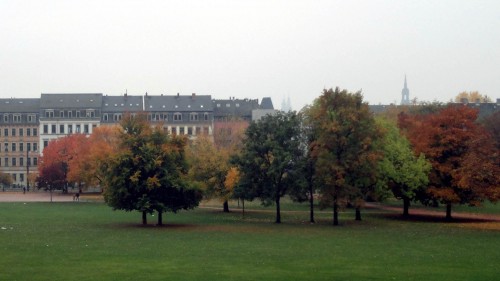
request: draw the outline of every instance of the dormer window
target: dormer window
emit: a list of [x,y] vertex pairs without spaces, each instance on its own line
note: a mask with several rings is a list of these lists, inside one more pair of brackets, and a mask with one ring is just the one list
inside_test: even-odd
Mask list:
[[197,121],[199,120],[198,113],[190,113],[190,121]]
[[177,112],[178,113],[174,113],[173,118],[174,121],[182,121],[182,114]]

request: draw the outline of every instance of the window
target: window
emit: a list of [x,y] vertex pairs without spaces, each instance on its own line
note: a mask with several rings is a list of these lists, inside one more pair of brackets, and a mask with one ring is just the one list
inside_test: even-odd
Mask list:
[[195,130],[196,135],[202,134],[201,133],[201,127],[196,127],[196,132]]
[[4,144],[4,151],[7,152],[8,152],[8,144],[6,141]]
[[74,132],[79,133],[81,132],[81,126],[82,125],[78,124],[76,126],[76,131]]
[[193,131],[192,127],[188,127],[188,135],[191,135],[189,136],[193,135]]
[[31,159],[29,156],[27,159],[27,166],[31,166]]
[[217,107],[221,107],[221,104],[217,104]]
[[25,158],[21,157],[19,159],[19,166],[24,166],[24,159]]
[[164,113],[162,116],[162,119],[166,121],[168,121],[168,114]]
[[103,121],[108,121],[108,114],[103,114]]
[[59,132],[60,134],[64,134],[65,132],[64,125],[62,124],[60,124],[59,128]]
[[84,133],[87,134],[89,133],[89,125],[88,124],[84,124]]
[[16,143],[12,143],[11,146],[11,151],[15,152],[16,150]]
[[20,152],[24,151],[24,143],[19,143],[19,151],[22,151]]
[[95,111],[93,110],[86,110],[86,117],[89,118],[94,118],[95,116]]
[[33,160],[33,166],[37,166],[37,157],[34,157]]
[[44,134],[48,134],[48,125],[44,124],[46,125],[43,125],[43,130]]
[[17,160],[16,158],[12,158],[12,163],[11,161],[12,165],[12,166],[16,166],[17,165],[16,161],[17,163],[16,159]]
[[180,113],[174,113],[173,118],[174,121],[182,121],[182,114]]
[[48,140],[44,140],[43,143],[43,148],[47,147],[48,145]]
[[45,113],[45,117],[48,118],[53,118],[54,116],[54,111],[52,110],[46,110]]
[[[24,182],[24,174],[20,174],[20,182]],[[22,166],[22,165],[21,164],[21,166]]]
[[27,136],[31,136],[31,128],[27,128],[26,130],[26,134]]
[[238,107],[241,105],[238,103],[236,103],[235,106]]
[[13,122],[16,123],[20,123],[21,121],[21,115],[19,114],[14,114],[13,117]]
[[181,126],[179,129],[179,133],[180,135],[184,135],[185,133],[185,128]]
[[63,118],[64,118],[64,112],[62,109],[59,113],[60,117]]
[[36,121],[36,115],[35,115],[29,114],[31,115],[28,115],[27,119],[29,123],[35,123]]
[[9,160],[8,162],[9,158],[5,157],[4,160],[4,166],[8,167],[9,165]]
[[54,124],[52,125],[51,126],[51,134],[56,134],[57,133],[56,130],[56,125]]
[[12,136],[16,136],[16,129],[14,128],[12,128],[11,131]]
[[4,129],[4,135],[5,137],[9,136],[8,129],[6,129],[8,128]]
[[[12,175],[14,183],[16,180],[17,182],[17,174],[13,173]],[[14,164],[14,166],[15,166],[15,165]]]
[[68,134],[72,134],[73,132],[73,125],[69,124],[71,125],[68,125],[68,129],[67,132]]
[[190,113],[190,121],[198,121],[198,113]]
[[208,121],[209,119],[209,114],[208,113],[204,113],[204,121]]
[[119,113],[117,113],[113,115],[113,121],[120,121],[122,119],[122,115]]
[[37,132],[37,128],[33,128],[33,136],[37,136],[38,135]]
[[24,134],[24,129],[23,128],[19,128],[19,136],[23,136]]
[[8,114],[4,114],[4,122],[7,123],[9,122],[9,115]]
[[227,102],[226,107],[230,107],[230,104],[228,103]]
[[72,118],[72,111],[69,111],[67,112],[68,118]]
[[76,118],[80,118],[80,113],[81,113],[78,109],[76,112]]
[[31,143],[27,143],[27,151],[31,151]]
[[37,151],[38,150],[37,147],[38,144],[37,143],[33,143],[33,151]]

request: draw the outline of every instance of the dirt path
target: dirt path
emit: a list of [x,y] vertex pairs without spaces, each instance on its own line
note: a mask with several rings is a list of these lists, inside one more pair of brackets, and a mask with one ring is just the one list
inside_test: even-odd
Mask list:
[[[452,219],[463,220],[488,221],[500,222],[500,215],[488,214],[471,213],[457,212],[452,212]],[[445,211],[437,211],[415,208],[410,208],[409,210],[410,216],[423,216],[441,218],[445,218]],[[402,214],[403,210],[401,207],[396,207],[384,205],[376,203],[366,203],[366,207],[369,208],[378,209],[397,213]]]
[[[0,190],[0,202],[51,202],[51,196],[49,192],[40,191],[32,192],[27,192],[23,194],[23,192],[10,192],[12,191],[2,192]],[[52,202],[66,202],[73,201],[73,194],[65,194],[54,192],[52,195]]]

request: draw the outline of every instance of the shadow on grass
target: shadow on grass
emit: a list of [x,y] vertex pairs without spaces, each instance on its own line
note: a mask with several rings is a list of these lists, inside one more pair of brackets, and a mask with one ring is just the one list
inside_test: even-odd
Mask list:
[[494,219],[485,218],[455,217],[452,216],[452,219],[447,219],[443,216],[434,215],[426,214],[411,214],[408,216],[404,216],[400,214],[380,214],[384,217],[392,220],[396,220],[412,222],[420,222],[443,223],[458,223],[462,224],[467,223],[484,223],[499,222]]

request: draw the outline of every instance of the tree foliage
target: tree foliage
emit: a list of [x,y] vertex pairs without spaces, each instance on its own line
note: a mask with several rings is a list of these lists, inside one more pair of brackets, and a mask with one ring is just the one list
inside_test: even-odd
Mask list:
[[467,99],[469,101],[467,102],[475,103],[473,102],[487,103],[492,101],[491,98],[486,95],[483,95],[481,94],[477,91],[472,91],[466,92],[468,91],[462,91],[464,92],[460,92],[455,98],[455,102],[459,103],[462,102],[463,99]]
[[246,132],[246,137],[243,142],[243,150],[237,160],[241,174],[240,186],[244,189],[238,192],[247,198],[252,198],[259,197],[265,205],[276,204],[276,223],[281,223],[280,200],[290,189],[296,187],[297,179],[300,175],[300,165],[304,152],[300,145],[298,138],[300,127],[300,120],[295,112],[283,113],[279,112],[274,115],[268,115],[257,122],[253,122],[248,128]]
[[186,139],[179,137],[170,137],[160,128],[151,129],[145,116],[141,115],[133,116],[128,115],[121,122],[122,129],[119,139],[119,151],[105,164],[106,174],[104,181],[106,186],[104,194],[105,201],[114,209],[129,211],[136,210],[142,212],[143,224],[148,224],[146,215],[158,211],[158,224],[162,225],[162,214],[167,211],[174,212],[183,209],[190,209],[196,207],[201,199],[201,192],[189,185],[187,178],[187,164],[185,160],[185,151]]
[[384,119],[378,118],[377,123],[386,130],[384,136],[380,141],[380,145],[383,152],[383,156],[378,164],[378,171],[379,179],[377,183],[382,189],[390,190],[394,196],[404,201],[403,215],[408,217],[410,202],[415,200],[419,194],[424,193],[429,181],[428,176],[431,166],[422,153],[417,157],[412,150],[410,143],[407,138],[401,135],[395,123]]
[[413,115],[401,114],[399,121],[399,125],[403,130],[412,144],[416,153],[424,153],[433,166],[429,177],[430,182],[425,194],[420,200],[426,204],[434,204],[441,203],[447,206],[446,218],[451,220],[451,210],[452,204],[463,204],[476,205],[485,200],[494,201],[498,199],[498,185],[500,173],[498,169],[499,154],[487,132],[476,122],[477,116],[477,110],[466,107],[457,107],[451,106],[441,110],[437,113],[424,115]]
[[322,95],[317,99],[311,109],[310,119],[314,122],[313,126],[316,137],[311,144],[312,154],[315,159],[315,169],[316,177],[321,179],[322,184],[320,202],[324,205],[333,206],[333,224],[338,226],[338,210],[342,200],[350,200],[361,197],[370,188],[374,187],[375,175],[375,164],[380,155],[375,149],[374,142],[381,135],[376,125],[367,103],[363,102],[361,92],[350,93],[346,90],[336,89],[323,90]]

